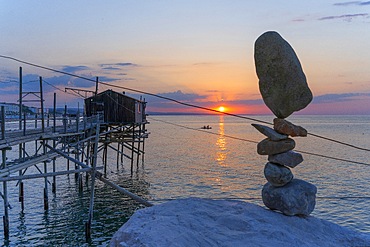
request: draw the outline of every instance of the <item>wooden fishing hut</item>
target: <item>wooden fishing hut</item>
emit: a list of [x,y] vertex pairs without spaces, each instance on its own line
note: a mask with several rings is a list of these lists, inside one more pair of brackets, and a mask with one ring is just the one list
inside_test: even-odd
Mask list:
[[[24,92],[22,85],[22,68],[19,70],[19,107],[18,130],[6,129],[5,105],[0,107],[0,121],[1,125],[0,146],[1,155],[0,176],[3,192],[0,194],[4,203],[4,211],[3,222],[5,240],[9,239],[9,215],[8,211],[11,207],[8,200],[8,181],[16,181],[19,188],[19,200],[23,212],[24,208],[24,196],[23,181],[31,179],[44,178],[44,209],[48,210],[49,192],[50,184],[52,193],[56,193],[56,176],[74,174],[82,192],[82,177],[85,173],[86,184],[91,177],[91,189],[88,219],[86,223],[86,240],[90,239],[91,224],[93,216],[95,179],[97,179],[125,195],[146,206],[151,206],[152,204],[112,182],[106,177],[108,148],[114,149],[117,155],[117,170],[119,165],[119,160],[123,163],[124,156],[131,160],[131,174],[133,173],[134,155],[138,155],[136,161],[138,166],[140,156],[144,157],[144,141],[148,136],[145,127],[147,123],[145,112],[145,101],[137,100],[124,94],[108,90],[101,93],[91,92],[93,96],[85,99],[85,115],[80,115],[79,109],[73,118],[67,114],[67,105],[61,118],[57,117],[56,110],[56,93],[54,93],[54,100],[53,115],[51,119],[45,117],[43,91],[43,81],[41,76],[39,80],[39,90],[32,92]],[[41,116],[28,119],[28,115],[23,113],[21,105],[26,101],[40,103]],[[98,153],[103,150],[104,175],[98,170],[97,165]],[[67,167],[56,167],[56,159],[62,157],[67,160]],[[18,158],[7,160],[7,154],[14,148],[18,153]],[[43,164],[43,170],[38,167],[39,163]],[[34,96],[33,99],[28,100],[29,95]],[[70,162],[75,163],[74,167],[70,166]],[[30,121],[34,121],[34,125],[30,125]],[[32,172],[31,167],[37,168]],[[52,176],[52,183],[48,181]],[[80,89],[72,89],[76,92]]]
[[[145,125],[147,124],[145,111],[146,105],[145,101],[135,99],[126,95],[125,92],[120,93],[112,90],[108,90],[92,96],[85,99],[85,112],[87,117],[99,115],[103,122],[102,126],[107,134],[100,140],[104,145],[103,149],[104,165],[106,172],[107,149],[110,148],[116,151],[121,155],[121,161],[124,156],[131,160],[131,172],[133,171],[134,157],[135,153],[137,156],[136,163],[139,164],[139,156],[144,154],[144,142],[148,135],[146,132]],[[124,154],[124,148],[131,150],[131,155]],[[113,143],[117,143],[117,147],[110,145]],[[119,160],[117,155],[117,166]]]
[[127,96],[125,92],[119,93],[112,90],[107,90],[98,94],[85,99],[85,108],[87,117],[95,115],[99,113],[104,115],[104,122],[113,125],[119,125],[136,123],[137,124],[146,124],[146,116],[145,112],[146,102]]

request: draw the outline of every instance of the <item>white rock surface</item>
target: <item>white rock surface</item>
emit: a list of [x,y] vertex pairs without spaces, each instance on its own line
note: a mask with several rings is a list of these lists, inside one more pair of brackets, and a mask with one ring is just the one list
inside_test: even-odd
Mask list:
[[370,246],[370,234],[359,233],[321,219],[310,216],[304,218],[287,216],[250,203],[232,200],[217,200],[193,198],[172,201],[151,207],[139,210],[115,233],[109,246],[200,246],[204,247],[211,246],[272,246],[276,247],[301,246]]

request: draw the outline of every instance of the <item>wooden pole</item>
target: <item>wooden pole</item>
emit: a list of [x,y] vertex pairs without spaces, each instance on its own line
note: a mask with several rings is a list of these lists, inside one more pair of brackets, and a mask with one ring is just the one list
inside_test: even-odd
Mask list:
[[94,198],[95,190],[96,167],[97,161],[98,147],[100,126],[99,121],[96,127],[96,135],[94,143],[94,148],[93,153],[94,151],[94,156],[91,173],[92,177],[91,182],[91,190],[90,199],[89,212],[88,219],[86,223],[86,230],[85,234],[86,238],[86,242],[87,242],[92,239],[91,238],[91,224],[93,217]]
[[[35,129],[37,129],[38,125],[38,115],[36,112],[35,117]],[[35,153],[37,156],[38,150],[38,140],[35,140]]]
[[[20,67],[19,70],[19,130],[22,130],[22,108],[23,92],[22,85],[23,87],[22,78],[22,67]],[[22,213],[24,210],[24,188],[22,180],[19,180],[19,202],[21,203],[21,207]],[[19,145],[19,159],[22,159],[23,155],[22,148],[23,150],[23,145],[21,142]],[[22,170],[19,171],[19,176],[22,176]]]
[[121,141],[121,165],[123,165],[124,159],[124,148],[123,141]]
[[[4,235],[4,239],[8,240],[9,238],[9,220],[8,201],[8,196],[7,187],[7,183],[5,180],[3,183],[3,188],[4,206],[4,212],[3,221]],[[2,149],[2,168],[5,169],[6,167],[6,149]]]
[[139,128],[138,141],[138,145],[137,160],[137,169],[139,168],[139,164],[140,152],[140,147],[141,137],[142,127],[140,123]]
[[[40,75],[39,79],[40,83],[40,95],[41,113],[41,119],[42,131],[44,134],[45,130],[45,126],[44,109],[43,88],[42,77]],[[45,181],[44,192],[44,210],[48,210],[49,209],[48,200],[48,180],[46,176],[44,180]],[[44,172],[46,175],[47,171],[47,163],[45,160],[44,165]],[[43,146],[43,154],[47,153],[46,152],[46,148],[44,144]],[[53,190],[53,184],[52,186],[52,192]]]
[[[88,138],[87,147],[87,151],[86,164],[88,167],[91,162],[91,156],[90,158],[91,152],[91,146],[94,144],[91,144],[91,140],[89,139]],[[92,134],[92,129],[90,125],[89,132],[89,136],[93,135]],[[89,174],[90,173],[86,173],[86,183],[88,182]]]
[[107,151],[108,143],[107,145],[107,140],[106,137],[103,145],[104,145],[103,153],[103,157],[104,171],[104,176],[108,175],[107,174]]
[[[86,129],[86,119],[85,112],[83,112],[83,138],[84,140],[87,136]],[[82,149],[81,162],[85,162],[83,161],[85,160],[87,155],[86,155],[85,151],[86,147],[86,143],[85,145],[86,142],[83,142],[82,145]]]
[[117,150],[116,154],[117,152],[116,161],[116,168],[118,171],[119,167],[119,159],[120,155],[119,151],[120,147],[120,143],[118,140],[117,145]]
[[[79,192],[81,193],[83,190],[83,184],[82,177],[82,173],[75,173],[76,178],[79,186]],[[80,135],[77,135],[77,140],[76,140],[78,144],[77,145],[75,151],[76,149],[76,159],[79,160],[80,160],[81,147],[80,144],[79,139],[80,141]],[[76,120],[75,118],[76,124],[76,133],[79,133],[79,102],[78,105],[78,109],[76,115]],[[75,168],[76,170],[80,168],[79,167],[78,164],[75,164]]]
[[133,170],[134,154],[134,148],[135,132],[134,134],[135,129],[135,125],[133,123],[132,126],[132,135],[131,150],[131,175],[133,174]]
[[54,91],[53,104],[53,131],[55,134],[56,130],[56,94]]
[[5,107],[3,106],[1,106],[1,134],[2,132],[1,137],[1,139],[5,139]]
[[[44,182],[44,210],[48,210],[49,207],[48,202],[48,181],[47,177],[45,177]],[[47,144],[46,141],[43,141],[43,154],[46,154],[46,148],[45,144]],[[42,162],[44,163],[44,172],[46,175],[47,171],[47,163],[46,161]]]
[[40,83],[40,95],[41,111],[41,121],[42,131],[44,134],[45,130],[45,126],[44,109],[44,104],[43,91],[42,78],[41,76],[39,77]]
[[38,115],[36,112],[35,117],[35,129],[37,129],[38,125]]
[[80,115],[79,108],[79,102],[78,104],[78,109],[76,115],[76,133],[80,132],[79,131],[79,116],[80,118],[79,113]]
[[[144,166],[144,158],[145,154],[144,156],[145,152],[145,139],[147,138],[143,138],[142,153],[142,163]],[[143,133],[144,135],[146,131],[145,127],[146,127],[144,123],[143,126]]]
[[[4,207],[3,225],[4,231],[4,239],[7,240],[9,239],[9,222],[8,203],[7,184],[6,180],[5,182],[4,180],[3,185]],[[1,125],[2,139],[5,139],[5,107],[3,106],[1,106]],[[6,167],[6,149],[2,149],[2,169],[5,169]]]
[[67,133],[67,105],[65,105],[64,110],[63,124],[64,126],[64,133]]
[[20,67],[19,70],[19,130],[22,130],[22,105],[23,101],[22,103],[23,98],[22,79],[22,67]]
[[[53,133],[57,132],[56,131],[56,94],[54,91],[53,104]],[[56,176],[53,176],[52,191],[52,193],[56,193]],[[57,172],[56,171],[56,158],[54,158],[53,161],[53,173]],[[57,141],[53,140],[53,146],[55,149],[56,145],[56,142]]]
[[[67,133],[67,105],[65,105],[64,108],[63,123],[64,129],[64,133]],[[67,170],[70,170],[70,161],[71,160],[67,159]],[[67,149],[69,154],[70,152],[70,147],[69,144]],[[66,144],[66,141],[65,142]]]
[[98,93],[98,87],[99,79],[100,78],[96,77],[96,83],[95,87],[96,85],[95,91],[95,95],[99,94]]

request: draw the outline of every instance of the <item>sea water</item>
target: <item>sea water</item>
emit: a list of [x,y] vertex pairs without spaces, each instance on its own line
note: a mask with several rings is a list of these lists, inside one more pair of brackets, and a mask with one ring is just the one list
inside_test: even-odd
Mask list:
[[[145,142],[145,159],[140,158],[139,167],[134,166],[134,173],[130,174],[130,161],[126,159],[117,165],[115,152],[109,148],[107,178],[125,188],[156,204],[179,198],[194,197],[236,199],[247,201],[263,206],[261,199],[261,190],[266,181],[263,175],[263,169],[268,157],[258,155],[256,151],[256,142],[266,138],[250,125],[256,121],[220,115],[196,115],[192,116],[149,116],[147,128],[150,133],[149,137]],[[142,206],[100,182],[96,181],[94,208],[94,216],[92,224],[92,240],[86,244],[84,225],[87,220],[91,185],[89,181],[84,181],[84,189],[80,193],[74,175],[57,176],[57,190],[55,194],[51,193],[49,184],[49,210],[43,210],[43,193],[44,179],[25,180],[25,208],[22,213],[18,199],[18,191],[17,182],[8,182],[9,203],[13,207],[9,210],[10,226],[10,238],[8,242],[1,236],[4,245],[13,246],[107,246],[112,236],[129,218],[134,212]],[[292,169],[295,177],[315,184],[318,188],[316,207],[312,215],[358,231],[370,233],[370,182],[370,166],[304,154],[304,162]],[[309,132],[370,149],[370,116],[295,116],[287,119],[306,128]],[[297,150],[370,164],[370,153],[311,136],[295,138]],[[57,170],[64,170],[67,162],[60,157],[57,161]],[[273,116],[247,116],[272,123]],[[9,158],[16,157],[18,153],[15,146],[14,150],[8,152]],[[33,166],[28,174],[39,172]],[[4,206],[1,200],[0,213],[4,213]],[[98,166],[102,166],[102,157],[100,153]],[[200,129],[207,124],[213,129]],[[0,228],[2,234],[3,228],[1,223]]]

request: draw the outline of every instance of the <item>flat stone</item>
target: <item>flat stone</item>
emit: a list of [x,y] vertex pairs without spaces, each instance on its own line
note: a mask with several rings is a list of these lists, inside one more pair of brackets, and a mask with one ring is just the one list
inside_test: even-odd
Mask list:
[[265,206],[273,210],[277,210],[288,216],[299,215],[308,216],[314,209],[317,190],[316,186],[312,184],[302,180],[297,179],[293,179],[290,183],[282,187],[275,187],[270,183],[265,184],[262,190],[262,199]]
[[265,178],[275,187],[280,187],[285,185],[290,182],[293,178],[293,175],[290,169],[284,166],[268,162],[265,166],[264,171]]
[[273,141],[277,141],[287,139],[288,137],[289,136],[285,135],[279,133],[273,129],[267,126],[262,125],[258,124],[250,124],[254,127],[261,133],[263,134],[271,140]]
[[279,133],[289,135],[293,137],[297,136],[306,137],[307,135],[307,130],[300,126],[295,125],[292,123],[284,119],[279,118],[275,118],[273,121],[274,125],[274,129]]
[[278,141],[272,141],[267,138],[257,144],[257,153],[261,155],[270,155],[287,152],[288,151],[294,149],[295,145],[295,141],[293,139],[289,138],[284,140]]
[[303,158],[301,154],[291,150],[283,153],[282,153],[271,155],[268,156],[268,161],[274,163],[290,167],[290,168],[294,168],[295,167],[303,161]]
[[270,31],[263,34],[256,40],[254,53],[256,72],[259,79],[259,88],[263,99],[268,108],[279,118],[286,118],[294,112],[305,108],[312,100],[313,96],[307,84],[306,77],[303,71],[299,60],[295,52],[288,42],[281,37],[277,32]]

